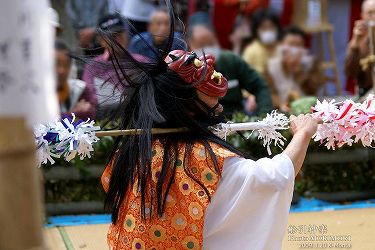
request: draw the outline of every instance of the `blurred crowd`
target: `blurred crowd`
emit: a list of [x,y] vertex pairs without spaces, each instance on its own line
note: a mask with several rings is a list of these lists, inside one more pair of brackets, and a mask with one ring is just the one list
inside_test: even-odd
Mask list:
[[[297,26],[282,27],[278,14],[271,9],[260,6],[249,14],[238,15],[231,33],[228,37],[232,45],[231,50],[221,47],[217,33],[220,27],[215,27],[212,17],[212,8],[209,1],[196,1],[195,12],[187,16],[186,1],[175,1],[176,24],[172,49],[191,50],[202,56],[203,52],[216,56],[215,68],[228,79],[229,87],[228,94],[221,100],[226,114],[229,118],[235,111],[244,112],[250,115],[262,115],[275,108],[285,112],[290,112],[290,104],[301,97],[319,95],[326,80],[322,64],[309,50],[309,37]],[[97,62],[108,62],[112,60],[103,31],[112,35],[118,44],[127,49],[137,61],[146,62],[154,60],[156,56],[155,52],[163,48],[170,30],[170,17],[163,1],[143,0],[98,0],[94,1],[82,0],[52,1],[51,22],[56,28],[56,66],[58,83],[57,90],[62,114],[73,113],[82,118],[101,118],[104,113],[116,106],[122,89],[113,89],[104,84],[108,79],[114,79],[115,69],[108,67],[102,67]],[[366,20],[374,19],[375,7],[374,1],[370,0],[363,7],[363,19],[355,25],[355,35],[349,46],[347,64],[347,73],[364,79],[361,91],[364,92],[371,88],[371,73],[363,72],[359,69],[359,60],[369,54],[365,25]],[[70,55],[78,55],[92,58],[93,63],[88,60],[86,64],[73,59]]]

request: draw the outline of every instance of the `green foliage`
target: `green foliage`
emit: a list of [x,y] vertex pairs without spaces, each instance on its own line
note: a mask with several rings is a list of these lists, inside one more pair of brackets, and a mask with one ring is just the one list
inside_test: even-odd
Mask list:
[[49,203],[60,202],[65,202],[88,201],[100,201],[104,200],[105,194],[101,185],[100,181],[97,179],[84,179],[79,181],[73,180],[58,180],[60,181],[47,180],[45,183],[45,202]]
[[304,97],[295,101],[290,104],[291,109],[291,113],[295,115],[303,114],[307,114],[311,112],[311,107],[315,106],[317,99],[316,97]]
[[351,191],[375,190],[375,169],[372,163],[365,162],[353,163],[349,162],[349,163],[319,165],[310,165],[305,167],[303,173],[303,187],[299,190],[303,192],[309,191],[314,192],[328,192]]
[[71,162],[67,162],[60,158],[53,166],[49,165],[43,166],[43,171],[48,171],[55,166],[63,166],[69,168],[73,167],[78,169],[83,179],[78,181],[74,180],[58,180],[60,181],[48,180],[45,181],[45,202],[62,202],[85,201],[100,201],[104,200],[104,192],[99,179],[89,179],[88,168],[93,165],[103,165],[103,170],[114,141],[112,137],[102,137],[99,142],[94,145],[94,152],[91,158],[80,160],[78,156],[74,158]]
[[113,138],[109,136],[104,136],[106,137],[101,137],[99,141],[95,144],[93,145],[94,151],[91,156],[91,158],[86,158],[82,160],[80,159],[78,155],[73,159],[69,162],[65,161],[63,158],[59,159],[55,159],[55,163],[52,167],[50,164],[44,165],[43,164],[43,169],[47,170],[51,168],[53,168],[54,165],[59,166],[66,166],[68,167],[73,166],[78,168],[79,169],[83,169],[88,166],[94,164],[104,164],[107,160],[107,158],[112,147],[114,142]]

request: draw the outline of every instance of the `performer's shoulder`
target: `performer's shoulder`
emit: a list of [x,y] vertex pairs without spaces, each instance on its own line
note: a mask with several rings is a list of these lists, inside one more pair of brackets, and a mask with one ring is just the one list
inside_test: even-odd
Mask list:
[[[210,154],[208,150],[212,150],[212,151],[215,155],[217,157],[224,160],[225,158],[230,157],[238,156],[237,154],[233,152],[221,145],[214,142],[210,142],[204,143],[200,141],[196,141],[192,146],[192,153],[200,157],[198,158],[209,156]],[[159,153],[163,151],[163,147],[162,143],[158,140],[153,141],[153,151],[158,152],[160,152]],[[186,147],[186,143],[180,143],[179,145],[179,149],[180,153],[184,152]]]
[[210,144],[215,154],[221,157],[225,158],[229,157],[238,156],[237,154],[224,147],[221,145],[211,142]]
[[[215,154],[215,156],[224,160],[225,158],[230,157],[238,156],[237,154],[233,152],[221,145],[214,142],[208,142],[209,148],[211,148],[213,153]],[[208,155],[210,154],[207,152],[206,153],[207,148],[203,143],[199,142],[198,142],[194,144],[194,150],[195,148],[197,153],[203,154]]]

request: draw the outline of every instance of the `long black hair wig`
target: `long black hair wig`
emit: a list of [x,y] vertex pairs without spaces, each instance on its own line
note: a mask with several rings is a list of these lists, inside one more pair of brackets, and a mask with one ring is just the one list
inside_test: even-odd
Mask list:
[[[118,109],[109,118],[118,122],[116,129],[141,129],[143,134],[117,137],[108,162],[112,164],[112,172],[105,202],[106,208],[112,212],[112,222],[116,224],[121,206],[126,199],[128,193],[133,187],[137,183],[141,199],[141,212],[143,219],[147,219],[145,213],[145,203],[151,201],[151,214],[163,215],[167,195],[174,182],[174,176],[179,154],[179,145],[185,144],[183,155],[184,171],[205,190],[209,200],[210,196],[204,185],[197,180],[192,173],[189,161],[194,143],[202,143],[213,163],[215,172],[220,175],[216,157],[208,142],[213,142],[240,155],[243,155],[231,145],[213,134],[208,127],[226,121],[223,117],[211,115],[207,112],[210,108],[198,101],[196,89],[190,84],[185,83],[178,74],[169,69],[164,59],[170,52],[174,38],[174,16],[172,4],[167,0],[166,4],[170,14],[170,32],[165,47],[160,50],[154,52],[157,57],[156,61],[142,63],[134,59],[132,55],[118,44],[104,29],[98,31],[110,46],[111,61],[111,67],[116,70],[117,81],[123,91]],[[148,190],[151,179],[152,153],[153,142],[157,138],[163,146],[162,166],[155,190]],[[182,127],[189,128],[187,132],[159,135],[154,135],[150,132],[152,128],[180,128]]]

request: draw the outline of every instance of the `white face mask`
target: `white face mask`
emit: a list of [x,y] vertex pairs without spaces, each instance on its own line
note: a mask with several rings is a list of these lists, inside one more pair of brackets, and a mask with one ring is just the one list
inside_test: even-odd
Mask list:
[[213,45],[215,46],[211,46],[205,47],[201,49],[195,50],[196,53],[198,57],[204,56],[202,51],[203,49],[205,54],[209,54],[213,55],[216,59],[219,57],[221,50],[221,48],[217,45]]
[[275,43],[277,40],[277,33],[274,31],[264,31],[259,33],[259,37],[262,43],[267,44],[265,45],[269,45]]

